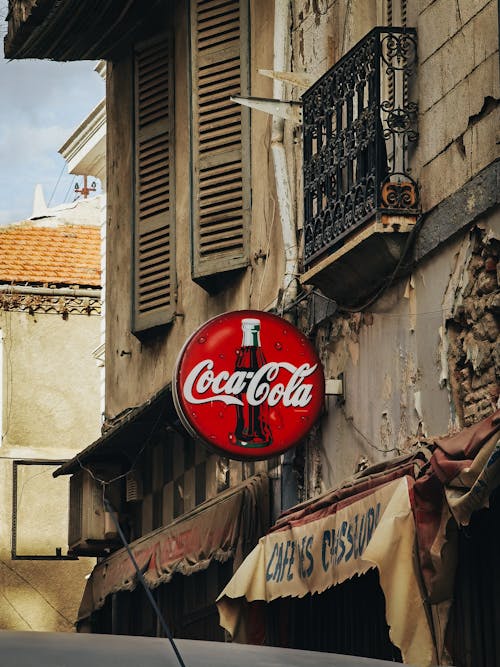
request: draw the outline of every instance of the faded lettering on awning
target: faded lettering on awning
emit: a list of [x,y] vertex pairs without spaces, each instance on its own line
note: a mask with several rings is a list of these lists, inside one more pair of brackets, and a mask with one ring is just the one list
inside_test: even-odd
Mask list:
[[419,584],[418,567],[414,558],[416,530],[410,500],[410,486],[414,480],[405,476],[354,496],[338,504],[334,513],[327,508],[294,520],[292,514],[283,529],[271,532],[261,539],[218,598],[218,604],[222,625],[237,639],[244,636],[245,630],[242,614],[244,601],[267,601],[286,596],[302,597],[308,593],[319,593],[358,574],[362,574],[374,567],[378,568],[381,584],[386,600],[386,615],[392,642],[399,647],[406,662],[417,665],[429,665],[436,662],[433,640],[426,614],[422,592]]
[[[247,544],[254,544],[259,537],[267,528],[265,515],[268,504],[268,475],[259,474],[208,501],[176,521],[137,540],[130,545],[136,561],[143,574],[148,586],[152,588],[169,581],[175,573],[187,575],[207,568],[213,560],[223,562],[231,558],[238,558],[239,554],[245,554]],[[78,616],[79,620],[86,618],[94,611],[103,606],[107,596],[118,591],[133,590],[137,583],[137,576],[133,565],[125,549],[120,549],[95,567],[87,583]]]

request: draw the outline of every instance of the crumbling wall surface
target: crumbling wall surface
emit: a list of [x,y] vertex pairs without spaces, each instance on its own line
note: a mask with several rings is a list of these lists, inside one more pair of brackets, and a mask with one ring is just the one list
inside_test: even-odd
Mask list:
[[294,59],[293,66],[294,71],[307,73],[312,77],[317,78],[323,74],[360,40],[378,22],[377,3],[364,0],[310,0],[298,0],[292,4],[292,34]]
[[500,390],[500,343],[499,338],[500,316],[500,295],[499,291],[500,275],[500,220],[496,220],[496,230],[475,228],[463,242],[462,253],[466,260],[451,277],[444,312],[447,337],[447,360],[451,399],[456,410],[459,426],[469,426],[489,416],[498,406]]
[[[417,363],[414,328],[411,315],[413,304],[412,289],[407,280],[388,290],[368,311],[360,313],[338,312],[327,318],[316,327],[315,342],[324,366],[327,379],[342,377],[345,394],[341,397],[328,396],[320,430],[308,444],[305,457],[304,494],[310,496],[337,485],[365,466],[406,452],[414,445],[422,422],[416,397],[421,379]],[[439,390],[436,370],[435,387]]]
[[[461,427],[460,404],[467,394],[459,398],[456,377],[462,378],[460,371],[467,367],[467,373],[479,372],[473,385],[484,382],[480,388],[484,397],[488,393],[488,410],[494,403],[490,398],[499,379],[492,380],[492,358],[498,359],[498,337],[493,310],[498,298],[494,281],[498,242],[484,231],[481,244],[474,252],[468,234],[441,245],[439,252],[430,254],[416,266],[412,275],[397,282],[361,313],[342,312],[342,306],[323,297],[317,302],[324,305],[323,310],[318,308],[309,326],[328,378],[343,377],[344,397],[327,396],[325,411],[318,430],[299,454],[305,468],[300,480],[303,497],[310,497],[339,484],[362,468],[412,450],[426,437],[445,434]],[[448,360],[458,345],[460,336],[467,349],[461,352],[461,367],[457,372],[448,367]],[[475,322],[465,326],[463,308],[481,309],[481,327]],[[473,339],[471,328],[474,324],[485,340]],[[486,406],[477,395],[474,403],[484,412]],[[469,270],[475,270],[474,287],[468,280]],[[301,321],[300,326],[307,331],[307,324]],[[315,310],[309,306],[309,318]]]

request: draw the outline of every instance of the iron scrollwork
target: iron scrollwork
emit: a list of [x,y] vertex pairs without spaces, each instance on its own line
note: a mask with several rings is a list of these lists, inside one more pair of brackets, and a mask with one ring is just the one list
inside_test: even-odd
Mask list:
[[416,122],[418,106],[410,99],[411,79],[416,67],[416,35],[414,29],[390,27],[374,29],[303,95],[304,127],[304,166],[305,262],[306,266],[340,243],[344,237],[380,210],[394,211],[403,215],[416,212],[419,206],[417,184],[411,177],[408,162],[409,147],[417,138]]

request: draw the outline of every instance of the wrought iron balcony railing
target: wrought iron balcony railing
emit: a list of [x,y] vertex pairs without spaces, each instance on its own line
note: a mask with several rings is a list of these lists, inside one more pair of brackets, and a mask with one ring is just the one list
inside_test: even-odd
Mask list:
[[417,138],[416,123],[417,105],[410,100],[410,81],[416,65],[416,34],[414,28],[378,28],[374,29],[311,87],[303,96],[304,148],[304,261],[306,269],[319,259],[341,245],[343,239],[378,213],[405,215],[415,215],[419,208],[418,187],[409,174],[408,157],[409,147]]

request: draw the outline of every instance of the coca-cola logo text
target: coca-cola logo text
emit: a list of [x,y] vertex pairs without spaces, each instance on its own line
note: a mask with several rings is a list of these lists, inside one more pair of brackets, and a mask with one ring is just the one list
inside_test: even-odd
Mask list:
[[[298,367],[288,362],[269,362],[256,371],[235,371],[231,374],[226,370],[222,370],[218,374],[214,374],[214,362],[210,359],[205,359],[195,365],[187,377],[183,387],[183,395],[190,404],[201,404],[219,401],[229,405],[244,405],[237,396],[245,392],[248,403],[254,406],[260,405],[265,402],[270,406],[275,406],[281,402],[286,407],[305,407],[311,402],[313,385],[303,381],[317,369],[317,364],[312,365],[305,363]],[[289,377],[287,382],[278,382],[271,384],[278,376],[282,369],[286,371]]]
[[174,376],[173,391],[174,402],[181,421],[190,434],[224,456],[237,459],[257,460],[277,456],[300,441],[311,428],[321,413],[324,397],[324,374],[318,355],[309,340],[287,321],[275,315],[263,312],[246,310],[226,313],[207,322],[190,336],[179,356]]

